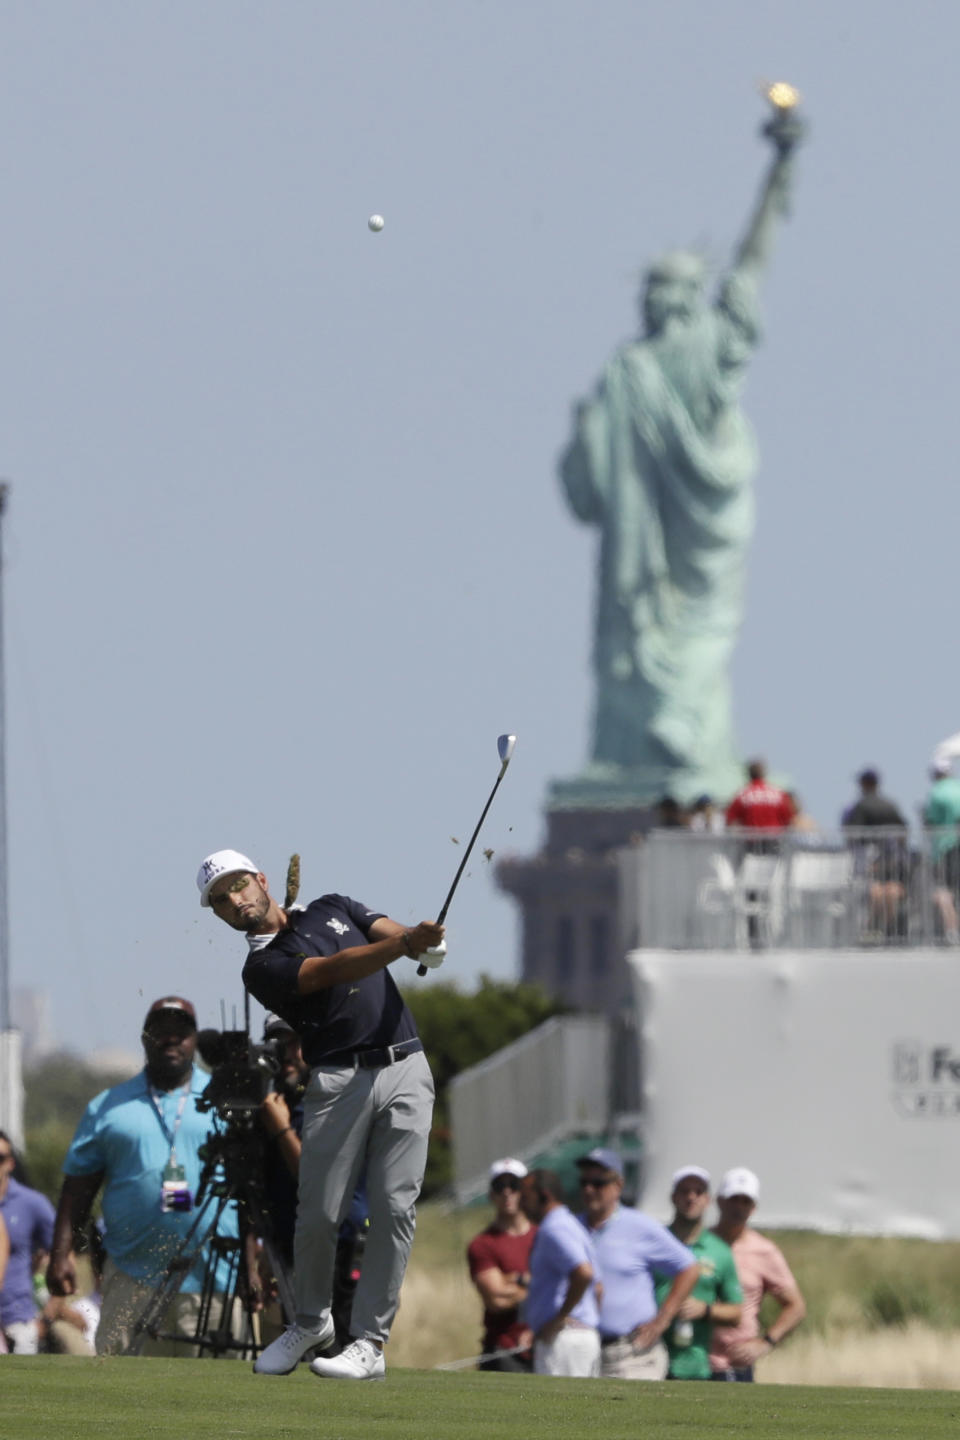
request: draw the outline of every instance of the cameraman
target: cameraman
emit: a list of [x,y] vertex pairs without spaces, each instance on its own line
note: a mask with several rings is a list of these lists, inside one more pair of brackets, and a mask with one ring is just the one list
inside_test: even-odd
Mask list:
[[[215,1116],[196,1105],[210,1078],[193,1064],[198,1037],[194,1004],[180,996],[164,996],[150,1005],[142,1028],[145,1068],[131,1079],[98,1094],[85,1109],[63,1164],[65,1175],[55,1223],[46,1283],[53,1296],[73,1296],[78,1292],[73,1239],[84,1230],[95,1198],[102,1185],[106,1258],[103,1280],[102,1311],[96,1342],[98,1355],[129,1353],[137,1321],[194,1222],[193,1203],[201,1176],[200,1148],[211,1136]],[[160,1324],[183,1340],[140,1339],[137,1354],[197,1356],[196,1338],[207,1255],[205,1243]],[[230,1276],[226,1261],[218,1260],[210,1324],[218,1324]],[[221,1218],[219,1234],[236,1236],[236,1212],[232,1206]],[[230,1316],[232,1331],[236,1337],[243,1316]]]
[[[278,1069],[274,1088],[266,1095],[261,1108],[261,1118],[267,1141],[264,1159],[264,1188],[266,1209],[272,1223],[273,1237],[281,1263],[292,1272],[305,1091],[311,1071],[304,1061],[299,1037],[278,1015],[269,1014],[264,1025],[264,1045],[272,1050]],[[350,1314],[368,1222],[365,1191],[361,1180],[354,1195],[351,1211],[340,1227],[335,1262],[332,1310],[338,1344],[348,1345]],[[268,1283],[268,1295],[275,1288]],[[265,1255],[260,1264],[269,1264]]]

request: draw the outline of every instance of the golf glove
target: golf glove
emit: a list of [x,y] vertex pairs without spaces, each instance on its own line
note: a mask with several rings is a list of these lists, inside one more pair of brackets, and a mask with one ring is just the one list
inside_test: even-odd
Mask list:
[[447,954],[447,948],[445,940],[441,940],[439,945],[428,949],[414,958],[416,963],[430,969],[440,968]]

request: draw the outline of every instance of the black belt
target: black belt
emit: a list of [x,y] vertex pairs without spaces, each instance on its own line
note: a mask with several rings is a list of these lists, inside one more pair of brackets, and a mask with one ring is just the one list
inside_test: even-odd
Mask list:
[[601,1335],[600,1340],[601,1348],[612,1346],[624,1342],[632,1343],[630,1335]]
[[325,1058],[320,1064],[325,1065],[352,1065],[366,1069],[378,1068],[391,1065],[412,1055],[423,1051],[422,1041],[417,1037],[390,1046],[347,1052],[342,1052]]

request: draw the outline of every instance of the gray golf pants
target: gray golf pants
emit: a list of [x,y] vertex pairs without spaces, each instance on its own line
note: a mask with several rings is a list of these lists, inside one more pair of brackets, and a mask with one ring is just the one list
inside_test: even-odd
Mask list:
[[327,1065],[314,1068],[305,1094],[297,1221],[294,1248],[294,1282],[298,1323],[315,1329],[330,1309],[337,1233],[349,1210],[356,1185],[365,1168],[370,1228],[353,1305],[351,1328],[354,1337],[386,1341],[395,1314],[415,1228],[415,1205],[424,1175],[434,1096],[433,1078],[422,1051],[377,1070]]

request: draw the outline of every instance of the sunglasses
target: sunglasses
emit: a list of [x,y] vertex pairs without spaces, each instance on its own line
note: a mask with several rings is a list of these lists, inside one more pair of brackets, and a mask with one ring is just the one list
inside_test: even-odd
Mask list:
[[0,1151],[0,1163],[8,1160],[13,1159],[13,1151]]
[[491,1188],[494,1193],[500,1194],[507,1190],[518,1191],[522,1189],[521,1182],[518,1178],[511,1176],[500,1176],[492,1182]]
[[617,1183],[617,1177],[613,1176],[601,1179],[593,1178],[581,1178],[579,1183],[581,1188],[602,1188]]

